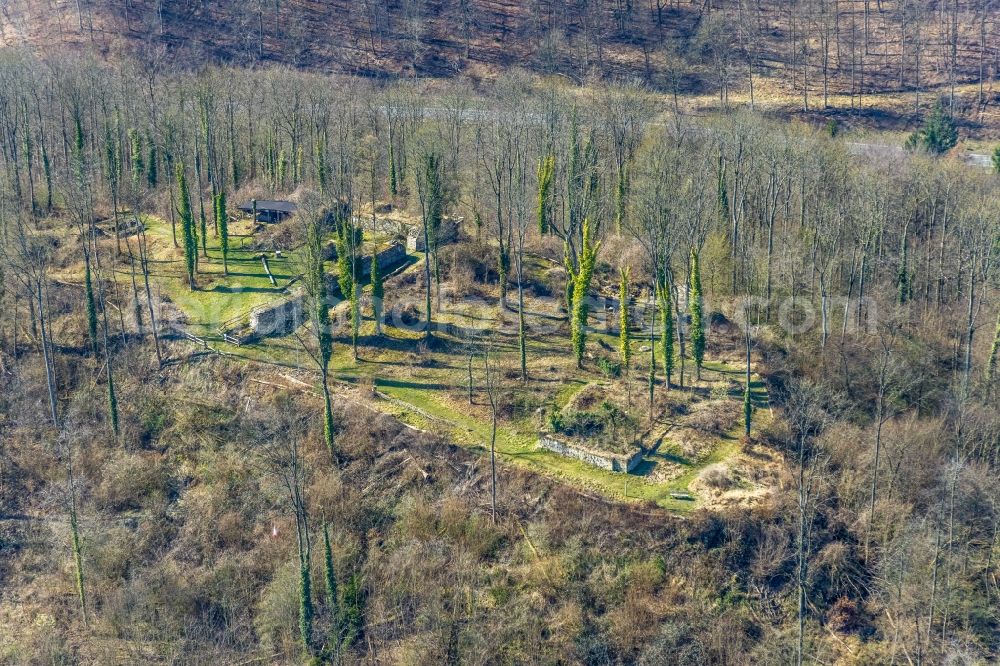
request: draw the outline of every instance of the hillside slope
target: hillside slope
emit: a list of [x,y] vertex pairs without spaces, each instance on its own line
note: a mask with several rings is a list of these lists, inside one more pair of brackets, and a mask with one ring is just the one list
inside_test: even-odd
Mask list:
[[12,0],[4,2],[0,19],[0,44],[26,44],[50,50],[56,45],[96,50],[105,55],[131,49],[181,65],[218,60],[252,63],[267,62],[372,76],[485,76],[513,66],[575,78],[637,76],[660,88],[724,96],[734,89],[749,91],[752,77],[756,96],[788,94],[804,106],[822,104],[835,94],[849,94],[852,106],[857,96],[909,91],[917,104],[919,91],[941,86],[950,97],[952,87],[971,86],[964,99],[966,110],[997,102],[996,81],[1000,64],[1000,9],[988,0],[969,0],[953,3],[849,0],[788,3],[769,0],[750,4],[733,0],[690,1],[579,0],[564,3],[551,0],[397,0],[390,2],[335,0],[220,1],[208,3],[185,0],[68,1]]

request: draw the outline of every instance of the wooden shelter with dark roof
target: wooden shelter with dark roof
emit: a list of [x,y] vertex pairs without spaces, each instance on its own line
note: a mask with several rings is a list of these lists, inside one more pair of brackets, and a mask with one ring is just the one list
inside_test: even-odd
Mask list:
[[249,215],[254,215],[257,221],[271,223],[278,222],[295,213],[297,209],[296,205],[289,201],[252,199],[238,206],[239,210]]

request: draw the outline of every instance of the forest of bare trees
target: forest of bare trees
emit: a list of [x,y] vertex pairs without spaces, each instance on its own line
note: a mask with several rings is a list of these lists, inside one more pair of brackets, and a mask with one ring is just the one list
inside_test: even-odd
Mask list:
[[[172,69],[164,59],[45,58],[6,50],[0,54],[0,549],[1,621],[0,660],[70,662],[299,660],[422,663],[800,663],[852,658],[860,663],[982,663],[998,656],[999,398],[1000,177],[927,152],[857,154],[840,138],[741,109],[692,121],[640,81],[579,87],[514,71],[481,89],[458,81],[383,82],[274,68]],[[253,392],[240,359],[186,360],[185,318],[151,286],[167,263],[150,257],[142,215],[166,219],[195,294],[207,278],[199,270],[226,224],[226,201],[290,197],[302,202],[302,244],[312,243],[324,210],[336,210],[341,256],[355,252],[354,214],[388,200],[419,218],[427,252],[413,283],[422,296],[415,314],[429,325],[462,280],[478,284],[519,320],[516,370],[504,373],[496,351],[483,354],[494,441],[504,384],[532,383],[524,300],[531,256],[551,262],[549,290],[559,295],[577,365],[594,346],[590,296],[609,287],[651,303],[658,332],[673,331],[633,359],[635,378],[649,376],[649,419],[702,373],[704,346],[718,345],[715,321],[734,323],[750,421],[751,356],[761,364],[777,417],[753,437],[782,454],[781,490],[758,506],[677,519],[651,506],[605,503],[522,471],[503,470],[380,416],[358,413],[327,386],[330,349],[388,344],[379,334],[359,342],[357,323],[323,336],[328,317],[322,258],[304,267],[313,333],[300,339],[322,374],[322,389],[272,399]],[[996,74],[996,15],[987,3],[865,3],[844,23],[835,2],[790,3],[782,21],[785,76],[809,106],[834,88],[862,99],[875,60],[886,59],[879,84],[921,94],[931,70],[945,112],[957,84],[978,79],[984,105]],[[762,5],[708,2],[694,44],[711,68],[719,95],[776,56],[758,49]],[[655,50],[659,17],[682,9],[617,2],[614,25],[582,11],[560,18],[555,3],[534,14],[550,40],[572,19],[584,45],[581,68],[603,64],[609,42],[640,24]],[[366,287],[342,271],[340,288],[356,322],[369,312]],[[439,247],[434,237],[445,213],[464,219],[460,249]],[[295,8],[262,4],[290,34]],[[129,22],[154,21],[151,7],[126,1]],[[413,347],[418,358],[436,343],[430,325]],[[972,76],[960,49],[980,54],[980,73]],[[81,25],[100,5],[81,3]],[[480,22],[478,3],[457,3]],[[402,297],[386,283],[385,307]],[[278,48],[272,35],[253,48]],[[277,538],[294,532],[294,551]]]

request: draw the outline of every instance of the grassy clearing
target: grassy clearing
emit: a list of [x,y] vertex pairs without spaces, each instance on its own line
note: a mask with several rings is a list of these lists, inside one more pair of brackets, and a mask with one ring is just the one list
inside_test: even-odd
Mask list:
[[[371,405],[416,427],[440,432],[454,443],[485,453],[490,441],[490,416],[485,395],[475,388],[473,405],[467,403],[468,354],[475,354],[474,383],[480,382],[482,344],[438,333],[438,343],[427,349],[419,331],[388,326],[382,339],[374,339],[374,322],[364,321],[358,361],[354,359],[345,330],[341,331],[331,363],[332,376],[341,383],[374,387],[392,400],[374,399]],[[243,249],[250,241],[249,229],[234,228],[228,275],[224,274],[217,239],[209,231],[208,258],[199,258],[198,291],[187,288],[180,249],[173,246],[170,222],[150,216],[146,221],[156,287],[182,311],[192,332],[210,339],[214,348],[238,358],[312,371],[316,369],[303,344],[311,344],[308,327],[291,336],[264,339],[238,348],[220,340],[218,326],[261,305],[284,296],[297,275],[295,252],[278,259],[269,253],[269,265],[277,284],[272,286],[259,259],[260,252]],[[687,457],[671,438],[672,417],[664,413],[649,425],[646,401],[644,354],[638,354],[630,382],[635,416],[651,433],[666,433],[656,450],[648,453],[634,474],[613,473],[537,447],[539,420],[533,413],[508,414],[502,419],[497,434],[497,451],[502,461],[522,466],[616,500],[649,501],[676,512],[689,512],[703,502],[689,487],[707,465],[731,459],[739,453],[739,427],[717,436],[703,456]],[[594,364],[598,356],[615,357],[617,332],[597,329],[589,336],[587,368],[578,369],[572,359],[557,296],[527,299],[526,303],[532,333],[528,344],[529,382],[524,386],[516,373],[516,312],[501,311],[495,300],[486,299],[470,311],[461,300],[443,303],[436,321],[488,332],[493,350],[505,366],[504,393],[512,400],[519,399],[534,408],[563,409],[580,389],[596,381],[610,394],[625,395],[627,380],[604,378]],[[711,360],[704,365],[703,380],[683,391],[675,388],[673,392],[696,406],[711,392],[733,392],[732,381],[741,382],[743,369]],[[756,408],[768,406],[765,385],[756,376],[751,390]],[[422,255],[411,260],[404,270],[422,275]],[[419,279],[408,295],[410,302],[420,302]],[[671,493],[691,493],[695,500],[674,499]],[[654,472],[659,468],[676,470],[670,478]],[[657,386],[657,404],[661,403],[664,388]],[[742,411],[742,404],[733,399],[732,409]],[[592,322],[596,328],[604,324],[595,316]],[[636,351],[646,341],[636,340]]]
[[[416,427],[441,433],[454,443],[486,454],[491,428],[484,395],[475,394],[475,405],[469,406],[465,401],[467,356],[464,349],[422,352],[432,360],[415,363],[417,343],[411,336],[390,328],[387,333],[394,349],[378,349],[366,344],[361,351],[362,360],[356,363],[345,340],[337,344],[332,366],[334,379],[354,385],[372,386],[395,401],[375,400],[373,406]],[[688,487],[706,466],[731,459],[740,451],[739,427],[719,437],[706,456],[694,459],[684,458],[671,443],[669,432],[657,451],[649,453],[635,473],[627,475],[607,471],[537,447],[538,425],[530,416],[502,420],[497,433],[497,451],[502,461],[519,465],[617,500],[649,501],[676,512],[688,512],[702,505],[702,499]],[[298,338],[288,337],[237,348],[221,345],[224,350],[263,362],[275,362],[292,367],[311,369],[311,363]],[[569,378],[555,386],[547,397],[553,405],[562,406],[593,377],[581,370],[581,376]],[[665,482],[653,479],[652,471],[660,464],[680,465],[680,474]],[[756,377],[752,389],[756,406],[766,406],[766,389]],[[740,369],[717,364],[704,373],[710,376],[714,369],[723,377],[740,374]],[[695,500],[675,499],[670,493],[691,493]],[[507,391],[517,390],[519,380],[508,381]],[[720,380],[706,379],[699,388],[710,386]],[[548,339],[535,342],[553,345],[560,341]],[[737,411],[742,405],[734,400],[731,407]],[[532,363],[549,362],[552,358],[544,357]],[[658,397],[664,389],[657,387]]]
[[165,296],[183,312],[193,333],[204,336],[213,335],[223,323],[248,313],[252,309],[283,296],[298,274],[296,251],[286,253],[280,258],[268,252],[268,265],[276,284],[271,283],[260,258],[261,252],[247,248],[252,240],[247,222],[232,225],[228,263],[228,276],[224,271],[222,256],[217,237],[209,230],[206,244],[207,257],[199,250],[198,272],[196,278],[198,289],[190,290],[184,270],[182,247],[174,247],[172,227],[169,221],[153,216],[145,216],[144,220],[150,250],[151,276],[161,295]]

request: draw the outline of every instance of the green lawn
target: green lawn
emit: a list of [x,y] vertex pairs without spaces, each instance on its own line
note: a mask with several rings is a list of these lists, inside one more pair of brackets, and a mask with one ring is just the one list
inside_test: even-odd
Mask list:
[[170,221],[148,215],[144,219],[151,257],[151,273],[154,282],[161,292],[185,314],[192,332],[201,336],[213,336],[224,323],[248,314],[254,308],[282,297],[299,272],[297,265],[297,252],[293,251],[278,259],[268,251],[268,265],[276,284],[271,283],[260,258],[261,252],[244,248],[251,242],[251,237],[231,233],[227,275],[224,271],[223,261],[218,239],[210,228],[206,241],[207,257],[203,255],[200,244],[196,279],[197,289],[193,290],[188,285],[183,259],[183,250],[174,246]]

